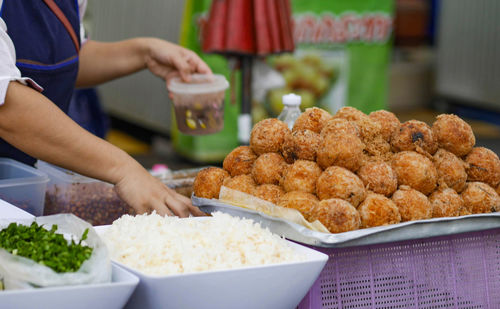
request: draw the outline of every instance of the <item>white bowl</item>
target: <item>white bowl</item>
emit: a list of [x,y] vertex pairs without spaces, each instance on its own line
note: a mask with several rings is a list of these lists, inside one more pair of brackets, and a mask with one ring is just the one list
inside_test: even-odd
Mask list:
[[[188,309],[193,308],[236,309],[281,309],[295,308],[306,294],[317,278],[328,260],[328,256],[322,253],[292,242],[288,242],[297,252],[305,255],[305,260],[301,262],[275,264],[226,270],[159,276],[148,275],[113,260],[112,263],[119,265],[131,272],[140,278],[140,282],[125,308],[163,308]],[[106,227],[96,227],[98,233],[104,231]]]
[[127,301],[138,284],[139,280],[136,276],[116,265],[112,265],[112,283],[79,285],[58,287],[53,287],[25,290],[18,290],[0,291],[0,308],[18,309],[25,308],[78,309],[115,309],[123,308]]

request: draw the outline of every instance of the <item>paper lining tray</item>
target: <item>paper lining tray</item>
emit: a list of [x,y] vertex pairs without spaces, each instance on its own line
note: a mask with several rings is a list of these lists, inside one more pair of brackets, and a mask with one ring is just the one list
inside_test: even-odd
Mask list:
[[273,217],[263,213],[227,204],[215,199],[200,198],[192,195],[192,203],[206,213],[218,211],[241,217],[249,218],[261,223],[262,227],[267,228],[274,233],[284,236],[288,239],[309,245],[324,247],[346,247],[375,244],[432,237],[449,235],[496,228],[500,228],[500,212],[484,214],[479,214],[457,217],[436,218],[425,220],[410,221],[391,225],[369,228],[335,234],[322,233],[310,230],[305,227],[281,218]]

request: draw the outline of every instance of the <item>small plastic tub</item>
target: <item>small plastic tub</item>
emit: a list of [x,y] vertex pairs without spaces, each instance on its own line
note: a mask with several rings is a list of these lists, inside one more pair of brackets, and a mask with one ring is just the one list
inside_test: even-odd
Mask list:
[[49,180],[48,176],[44,173],[32,167],[8,158],[0,158],[0,198],[13,205],[30,213],[35,216],[39,216],[43,215],[44,207],[44,199],[46,187]]
[[191,81],[187,83],[178,78],[174,78],[169,85],[169,91],[171,92],[174,106],[177,125],[180,132],[190,135],[202,135],[215,133],[223,129],[224,125],[224,103],[225,91],[230,86],[225,77],[221,75],[211,75],[195,74],[191,76]]

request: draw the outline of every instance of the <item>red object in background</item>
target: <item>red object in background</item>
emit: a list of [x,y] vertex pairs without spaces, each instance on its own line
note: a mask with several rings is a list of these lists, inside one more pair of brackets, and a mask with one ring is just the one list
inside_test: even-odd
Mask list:
[[294,47],[292,33],[290,0],[213,0],[208,20],[202,40],[202,50],[207,53],[218,53],[228,55],[257,55],[261,56],[270,54],[293,51]]
[[238,122],[238,134],[241,144],[248,144],[251,127],[251,74],[253,57],[285,52],[292,52],[294,48],[291,15],[291,8],[289,0],[213,0],[210,11],[209,18],[205,25],[202,40],[202,51],[206,53],[215,53],[224,55],[228,57],[236,57],[239,61],[242,74],[242,95],[241,110]]
[[430,14],[430,1],[416,0],[397,0],[396,5],[394,25],[395,46],[416,46],[428,43],[429,37],[428,28],[429,30]]

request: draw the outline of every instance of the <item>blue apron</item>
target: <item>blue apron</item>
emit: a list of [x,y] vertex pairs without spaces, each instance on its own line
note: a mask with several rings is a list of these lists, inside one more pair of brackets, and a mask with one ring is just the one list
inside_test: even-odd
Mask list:
[[[51,8],[43,0],[4,0],[0,10],[0,14],[7,26],[7,32],[13,42],[16,52],[16,66],[20,69],[22,77],[30,77],[43,88],[42,94],[56,104],[63,112],[67,113],[70,100],[74,89],[78,71],[78,49],[80,44],[79,35],[77,35],[77,42]],[[54,0],[60,10],[69,22],[68,27],[73,28],[75,35],[80,33],[80,24],[77,0]],[[30,165],[34,164],[36,160],[0,139],[0,157],[9,157]]]

